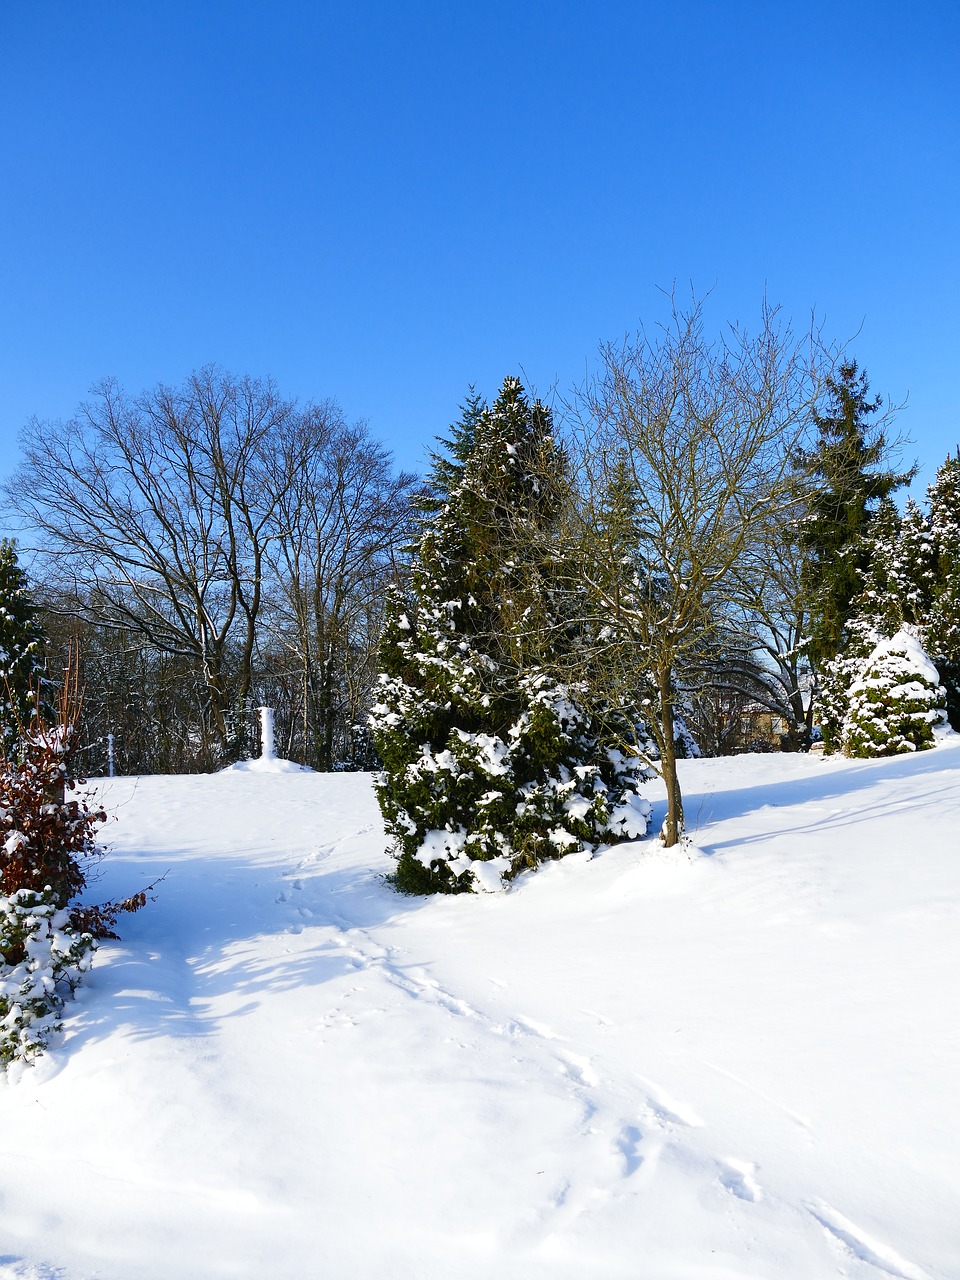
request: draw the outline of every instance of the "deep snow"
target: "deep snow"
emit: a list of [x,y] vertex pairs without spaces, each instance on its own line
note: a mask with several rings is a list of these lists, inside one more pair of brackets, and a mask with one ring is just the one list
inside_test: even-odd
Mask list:
[[115,779],[96,788],[115,821],[98,891],[105,897],[132,892],[167,871],[154,904],[123,923],[123,943],[105,944],[68,1015],[61,1045],[0,1090],[0,1280],[163,1280],[234,1276],[259,1280],[423,1280],[620,1277],[681,1280],[957,1277],[960,1273],[960,929],[960,745],[952,739],[930,753],[874,763],[774,755],[685,762],[683,776],[692,849],[667,852],[650,839],[545,867],[504,894],[429,900],[398,897],[381,879],[391,866],[367,776],[237,770],[210,777]]

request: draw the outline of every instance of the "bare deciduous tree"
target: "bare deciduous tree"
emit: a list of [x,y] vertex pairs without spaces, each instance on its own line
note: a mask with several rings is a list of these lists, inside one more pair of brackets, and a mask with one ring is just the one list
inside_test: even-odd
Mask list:
[[329,769],[335,759],[335,728],[347,731],[363,717],[368,689],[372,683],[385,589],[398,573],[397,557],[412,535],[413,505],[418,479],[409,473],[394,474],[390,454],[371,437],[364,426],[348,426],[338,414],[329,414],[307,425],[318,447],[309,450],[293,447],[297,465],[291,468],[290,482],[282,487],[276,513],[277,534],[270,552],[275,593],[270,612],[270,624],[278,641],[293,654],[301,674],[303,740],[313,744],[313,765]]
[[80,617],[139,635],[152,650],[187,658],[201,676],[206,694],[205,735],[213,758],[230,751],[232,706],[241,705],[250,688],[259,617],[263,605],[266,550],[277,533],[276,516],[283,494],[316,444],[311,433],[302,430],[303,416],[272,384],[207,368],[178,388],[161,387],[131,399],[111,380],[98,387],[97,397],[66,424],[31,422],[23,436],[23,462],[6,490],[9,505],[19,514],[35,545],[39,572],[60,603]]
[[643,331],[620,344],[602,346],[600,372],[577,393],[570,405],[584,479],[584,573],[604,652],[599,668],[626,698],[640,668],[653,675],[658,713],[650,726],[658,742],[668,803],[664,840],[674,845],[683,830],[682,798],[677,776],[674,731],[675,682],[713,640],[720,646],[738,608],[737,573],[790,492],[789,460],[820,391],[823,352],[815,332],[798,342],[766,305],[756,337],[736,327],[715,343],[705,337],[702,304],[695,302],[685,311],[674,300],[669,322],[652,335]]

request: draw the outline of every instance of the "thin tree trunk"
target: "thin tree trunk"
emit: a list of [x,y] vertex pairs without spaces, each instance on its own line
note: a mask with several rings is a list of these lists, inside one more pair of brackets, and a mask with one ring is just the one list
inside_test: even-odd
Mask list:
[[671,681],[671,672],[669,668],[659,670],[658,677],[663,741],[661,745],[661,770],[667,793],[667,813],[662,832],[665,847],[671,847],[677,844],[683,829],[683,814],[682,799],[677,771]]

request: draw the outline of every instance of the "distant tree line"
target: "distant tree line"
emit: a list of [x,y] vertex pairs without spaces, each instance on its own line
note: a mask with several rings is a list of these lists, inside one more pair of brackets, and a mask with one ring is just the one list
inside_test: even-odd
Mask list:
[[370,763],[365,720],[386,588],[396,575],[411,530],[416,477],[394,471],[389,453],[361,426],[349,425],[333,402],[301,408],[281,397],[274,384],[206,368],[178,388],[161,387],[133,398],[108,381],[69,423],[31,423],[24,432],[22,464],[6,491],[32,553],[31,565],[51,657],[78,645],[85,694],[82,743],[94,771],[104,767],[106,734],[114,733],[118,767],[126,772],[210,770],[256,750],[254,706],[275,706],[282,748],[289,757],[320,769]]

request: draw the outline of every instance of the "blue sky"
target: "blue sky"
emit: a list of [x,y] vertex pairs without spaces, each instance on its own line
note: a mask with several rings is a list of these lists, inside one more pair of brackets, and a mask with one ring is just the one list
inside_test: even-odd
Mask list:
[[309,3],[292,0],[34,0],[0,5],[0,476],[16,466],[18,430],[29,417],[68,417],[98,379],[115,375],[129,391],[182,379],[205,362],[275,379],[288,396],[336,399],[415,469],[455,415],[469,384],[492,396],[505,374],[521,370],[541,393],[580,380],[598,345],[663,315],[662,287],[710,291],[710,321],[754,324],[764,292],[803,328],[814,308],[831,338],[849,340],[875,391],[908,405],[898,420],[923,468],[917,492],[960,438],[960,4],[949,2],[716,3]]

